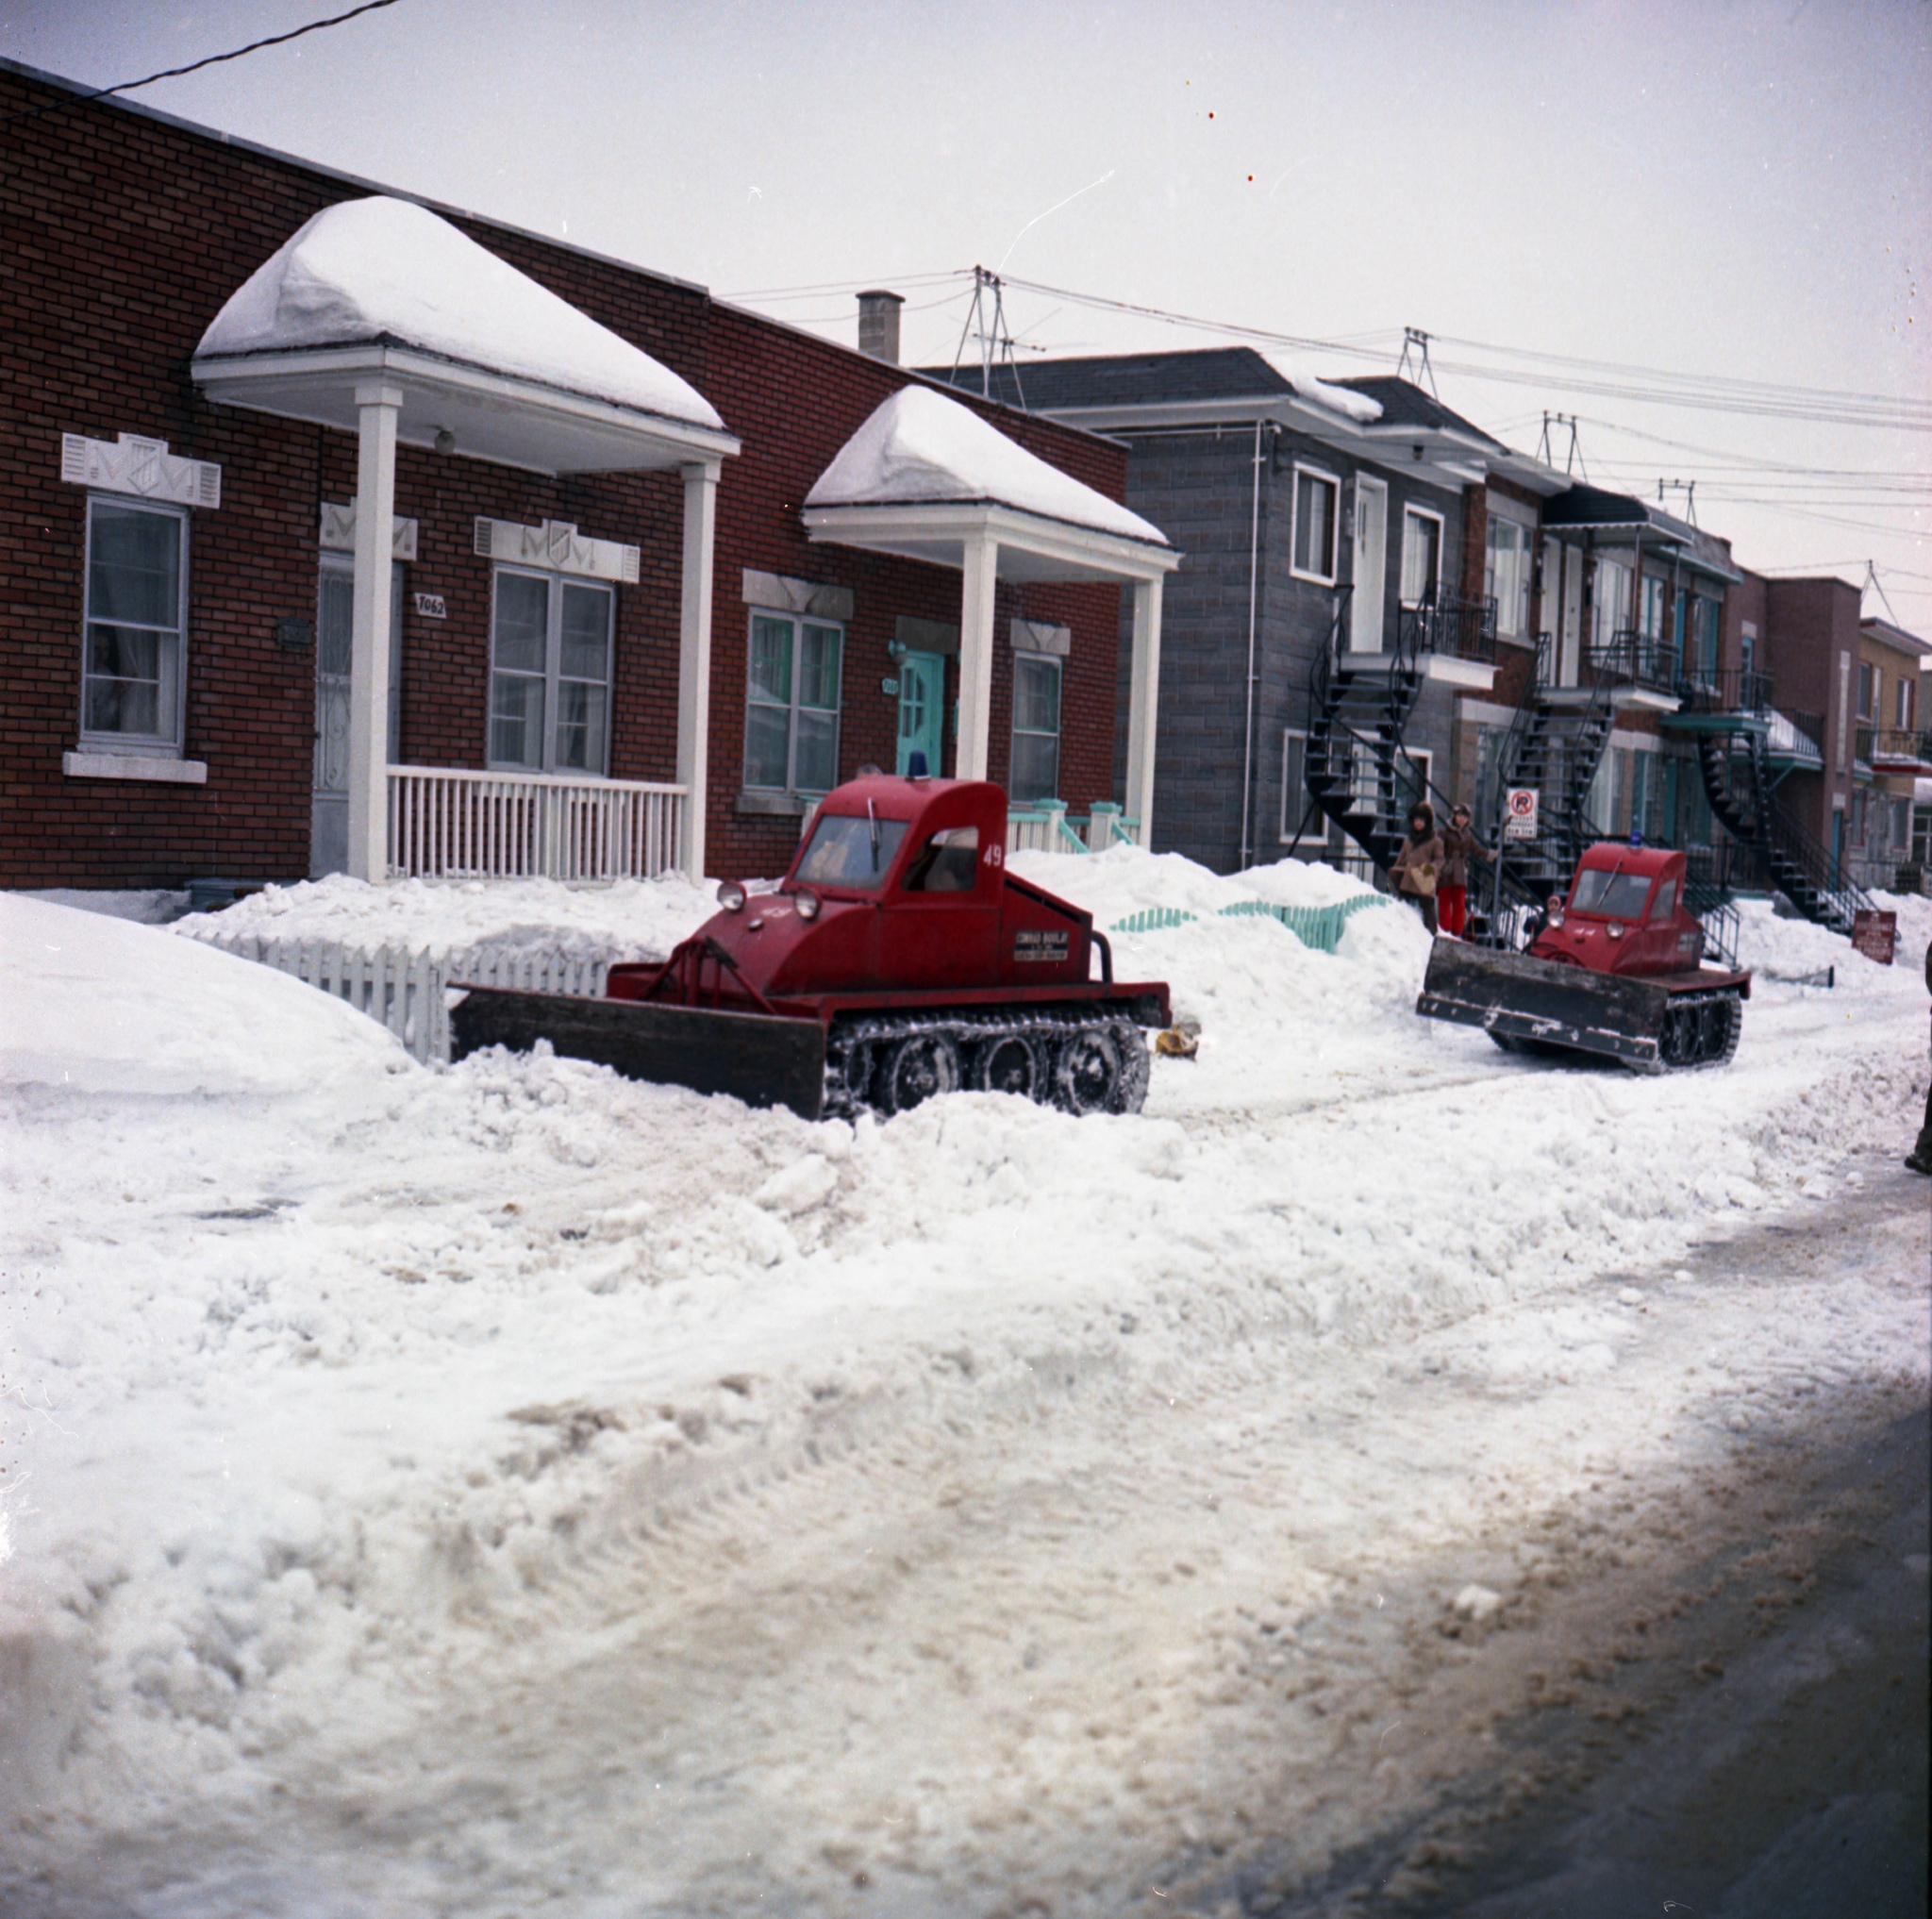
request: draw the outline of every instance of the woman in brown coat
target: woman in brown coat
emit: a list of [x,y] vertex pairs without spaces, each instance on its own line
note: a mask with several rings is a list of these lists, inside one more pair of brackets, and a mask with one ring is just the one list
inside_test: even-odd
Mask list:
[[1399,895],[1416,906],[1432,935],[1438,927],[1435,895],[1443,859],[1443,842],[1436,828],[1432,808],[1424,801],[1418,801],[1408,817],[1408,832],[1390,870]]

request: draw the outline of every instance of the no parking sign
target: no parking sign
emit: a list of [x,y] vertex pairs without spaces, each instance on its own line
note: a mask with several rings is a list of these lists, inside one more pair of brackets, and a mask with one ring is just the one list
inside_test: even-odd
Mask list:
[[1536,788],[1507,790],[1504,836],[1507,840],[1533,840],[1537,836],[1539,793]]

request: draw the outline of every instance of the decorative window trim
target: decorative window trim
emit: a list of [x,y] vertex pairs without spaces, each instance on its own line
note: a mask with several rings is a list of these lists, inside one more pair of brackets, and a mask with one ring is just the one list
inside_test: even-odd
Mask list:
[[896,617],[894,636],[896,643],[908,651],[931,653],[952,658],[958,657],[960,646],[960,630],[957,624],[902,615]]
[[575,524],[549,521],[534,526],[478,516],[475,522],[474,549],[477,556],[502,562],[624,584],[636,584],[640,578],[641,550],[638,546],[580,535]]
[[[324,552],[354,552],[357,505],[353,498],[345,505],[325,502],[321,506],[319,543]],[[396,514],[392,522],[392,559],[410,562],[417,560],[418,521]]]
[[[1297,459],[1291,469],[1290,561],[1291,577],[1328,586],[1334,585],[1339,577],[1341,527],[1341,481],[1338,475]],[[1294,561],[1300,543],[1301,523],[1301,483],[1305,476],[1330,488],[1331,505],[1327,533],[1327,554],[1328,569],[1325,573],[1303,568]]]
[[1070,658],[1072,635],[1070,626],[1031,622],[1016,617],[1010,622],[1010,642],[1015,653],[1064,659]]
[[221,505],[222,468],[216,463],[170,455],[166,441],[123,433],[111,443],[71,433],[61,435],[61,481],[87,487],[94,491],[216,510]]
[[207,782],[208,769],[206,761],[125,753],[65,751],[62,756],[62,774],[69,777],[131,780],[201,785]]
[[808,616],[842,625],[849,624],[854,616],[855,596],[852,589],[805,580],[747,568],[741,570],[741,592],[744,604],[765,609]]

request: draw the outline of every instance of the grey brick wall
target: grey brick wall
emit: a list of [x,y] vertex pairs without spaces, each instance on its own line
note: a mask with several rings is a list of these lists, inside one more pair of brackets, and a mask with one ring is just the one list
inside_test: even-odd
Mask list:
[[[1255,467],[1252,426],[1168,435],[1128,436],[1127,504],[1161,527],[1186,558],[1165,587],[1155,795],[1155,848],[1181,853],[1221,873],[1237,870],[1241,860],[1241,808]],[[1256,695],[1249,859],[1257,862],[1280,857],[1283,729],[1306,730],[1310,670],[1327,642],[1337,591],[1291,576],[1292,467],[1299,457],[1341,479],[1344,512],[1358,464],[1320,444],[1279,432],[1264,434],[1256,566]],[[1416,485],[1396,470],[1370,465],[1364,469],[1389,484],[1390,553],[1386,607],[1391,643],[1397,613],[1403,506],[1412,499],[1444,517],[1441,579],[1451,592],[1461,575],[1462,507],[1459,495]],[[1117,709],[1117,781],[1124,784],[1130,669],[1130,607],[1124,596]],[[1439,784],[1449,768],[1449,701],[1437,715],[1431,687],[1425,745],[1437,750]],[[1289,831],[1300,816],[1305,795],[1296,793],[1289,807]],[[1350,542],[1345,529],[1341,540],[1342,580],[1347,579]]]

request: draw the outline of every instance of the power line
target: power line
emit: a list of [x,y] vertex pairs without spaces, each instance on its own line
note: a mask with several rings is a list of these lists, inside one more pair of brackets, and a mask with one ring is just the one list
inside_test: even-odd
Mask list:
[[396,4],[396,0],[365,0],[363,4],[339,15],[311,23],[282,34],[263,38],[234,50],[207,57],[189,64],[87,93],[71,95],[6,116],[1,125],[146,87],[166,78],[183,76],[215,64],[235,60],[260,50],[291,42],[314,32],[346,23],[365,13]]

